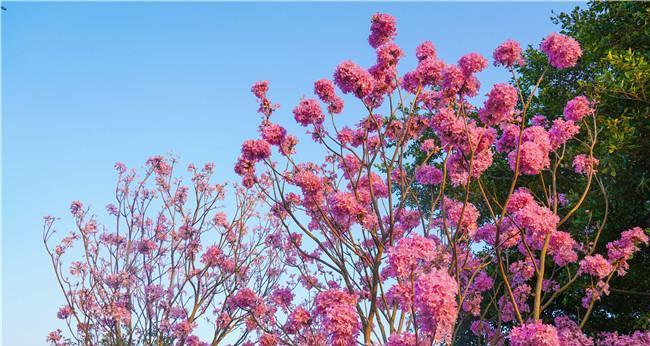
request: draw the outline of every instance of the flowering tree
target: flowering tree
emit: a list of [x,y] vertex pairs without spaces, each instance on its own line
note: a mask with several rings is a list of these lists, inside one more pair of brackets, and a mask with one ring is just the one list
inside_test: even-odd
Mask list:
[[[209,184],[212,166],[199,170],[191,165],[193,200],[189,201],[190,189],[171,177],[174,162],[157,156],[149,160],[141,178],[118,164],[117,204],[106,208],[116,222],[103,228],[82,204],[74,201],[71,208],[77,228],[58,245],[50,247],[54,218],[46,218],[44,239],[66,302],[57,315],[68,323],[71,340],[57,330],[47,337],[52,344],[197,345],[228,343],[251,345],[385,345],[398,346],[467,344],[494,345],[648,345],[650,333],[586,335],[582,331],[598,301],[608,294],[610,279],[626,274],[629,258],[650,240],[640,227],[622,232],[619,239],[606,245],[606,253],[595,252],[606,218],[573,222],[587,198],[608,198],[593,153],[598,138],[597,103],[578,95],[567,102],[563,115],[554,119],[528,113],[537,88],[524,89],[518,81],[516,67],[525,64],[518,42],[508,40],[494,50],[494,64],[511,70],[514,82],[493,85],[480,108],[469,102],[479,93],[480,83],[476,74],[488,67],[488,59],[471,52],[452,65],[438,59],[434,45],[427,41],[416,47],[417,68],[400,75],[396,66],[405,53],[395,42],[396,20],[388,14],[377,14],[372,18],[369,42],[376,52],[376,64],[367,69],[347,60],[337,66],[332,80],[324,79],[314,82],[315,98],[302,98],[291,113],[323,153],[319,160],[300,161],[297,135],[291,134],[274,118],[279,106],[269,99],[267,81],[252,85],[261,113],[260,138],[245,141],[235,167],[244,187],[235,189],[236,197],[231,218],[215,211],[224,194],[224,186]],[[573,68],[582,53],[579,43],[569,37],[553,33],[542,42],[541,49],[548,57],[548,70]],[[548,308],[574,285],[583,285],[583,304],[571,315],[557,315]],[[558,190],[557,180],[569,173],[581,179],[581,193],[569,196]],[[345,101],[335,88],[366,110],[360,120],[342,117]],[[210,339],[198,340],[199,322],[209,330]],[[463,326],[470,326],[473,340],[462,340]],[[80,261],[63,263],[65,253],[77,254]],[[499,176],[492,175],[496,167],[505,168]],[[256,212],[267,205],[270,214]]]
[[257,213],[261,200],[259,194],[238,186],[234,187],[235,195],[228,214],[221,210],[225,199],[226,186],[210,182],[214,168],[210,163],[201,168],[190,165],[191,184],[187,185],[172,174],[176,160],[157,156],[148,160],[143,175],[138,175],[120,163],[115,165],[119,175],[113,204],[107,205],[106,210],[112,220],[102,225],[81,202],[75,201],[70,208],[77,229],[54,244],[55,218],[46,216],[43,239],[66,303],[57,312],[57,318],[65,321],[69,330],[69,338],[59,329],[48,335],[47,340],[52,345],[203,345],[193,331],[198,327],[210,333],[213,346],[227,340],[239,344],[248,336],[244,326],[250,312],[248,300],[251,296],[265,295],[277,285],[283,266],[279,255],[273,253],[273,238],[278,229],[273,217]]
[[[525,63],[518,43],[509,39],[493,51],[494,64],[512,71],[513,84],[494,84],[481,107],[470,104],[481,88],[476,74],[489,66],[486,58],[474,52],[461,57],[456,65],[439,60],[432,42],[424,42],[416,49],[417,68],[400,76],[396,68],[404,53],[394,41],[397,26],[390,14],[373,15],[369,43],[376,52],[376,64],[366,69],[348,60],[337,65],[332,80],[325,79],[314,82],[315,98],[302,98],[293,110],[294,120],[305,128],[323,153],[321,161],[300,161],[296,152],[299,138],[277,123],[273,114],[280,108],[268,98],[268,82],[258,82],[251,88],[260,103],[260,138],[245,141],[235,168],[245,186],[264,194],[285,233],[282,240],[288,277],[298,300],[280,290],[266,297],[257,296],[252,307],[270,314],[256,315],[249,328],[255,330],[260,345],[353,345],[358,344],[413,345],[454,344],[464,323],[470,323],[475,344],[504,345],[644,345],[650,343],[650,334],[639,332],[625,337],[613,333],[590,337],[581,331],[599,300],[608,293],[610,279],[625,274],[631,256],[650,240],[640,227],[622,232],[619,239],[606,245],[607,253],[596,253],[596,246],[607,217],[578,224],[571,222],[588,198],[608,198],[597,171],[598,159],[592,155],[600,132],[596,122],[597,103],[579,95],[568,101],[562,116],[553,119],[527,112],[538,88],[524,89],[518,82],[516,67]],[[571,38],[553,32],[540,45],[548,60],[547,70],[572,68],[583,54],[578,43]],[[572,316],[555,316],[547,308],[574,284],[585,282],[582,304]],[[581,193],[567,196],[558,190],[557,180],[568,173],[581,177]],[[345,102],[336,89],[362,105],[366,113],[361,119],[340,119]],[[509,169],[497,178],[488,174],[498,164]],[[272,315],[266,307],[279,305],[283,308]],[[491,184],[490,179],[506,180],[506,185]],[[357,124],[345,127],[336,123],[353,121]]]

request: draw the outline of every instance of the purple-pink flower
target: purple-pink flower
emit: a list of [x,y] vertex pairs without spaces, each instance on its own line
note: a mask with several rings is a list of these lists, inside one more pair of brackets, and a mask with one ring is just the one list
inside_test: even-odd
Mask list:
[[575,66],[578,60],[582,55],[582,51],[578,42],[572,38],[568,36],[556,33],[552,33],[546,37],[541,44],[540,48],[547,56],[551,66],[561,69],[567,68]]
[[501,65],[510,68],[516,65],[523,65],[525,61],[522,55],[522,49],[519,43],[513,40],[507,40],[497,47],[493,53],[494,65],[496,66]]
[[392,16],[388,14],[376,13],[371,20],[371,33],[368,39],[368,41],[373,48],[377,48],[393,39],[396,35],[396,19]]

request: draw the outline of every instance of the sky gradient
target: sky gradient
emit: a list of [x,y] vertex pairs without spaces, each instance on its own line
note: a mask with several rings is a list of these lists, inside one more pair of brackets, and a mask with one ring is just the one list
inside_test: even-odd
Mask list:
[[[444,61],[454,62],[464,54],[475,50],[489,58],[496,45],[509,38],[537,46],[544,36],[559,29],[550,22],[551,11],[569,11],[576,3],[400,3],[396,4],[340,3],[191,3],[4,3],[8,10],[2,12],[2,217],[3,345],[43,345],[47,332],[64,326],[55,315],[63,301],[42,244],[42,215],[68,216],[69,202],[80,199],[100,214],[111,198],[115,180],[113,165],[117,160],[138,168],[153,154],[175,153],[183,164],[216,162],[218,180],[235,180],[232,168],[243,140],[255,137],[259,119],[250,86],[255,80],[269,79],[271,99],[283,106],[275,116],[282,125],[292,124],[291,110],[303,95],[312,95],[313,81],[330,76],[338,63],[348,58],[368,68],[374,61],[374,53],[367,43],[369,19],[376,11],[392,13],[398,20],[398,44],[407,52],[400,69],[402,73],[415,66],[414,49],[423,40],[432,40]],[[480,94],[485,94],[493,83],[509,80],[506,71],[492,67],[479,75],[483,85]],[[352,106],[341,116],[358,119]],[[305,133],[295,125],[288,127],[291,132]],[[58,230],[68,231],[69,217]],[[310,154],[307,144],[302,155]]]

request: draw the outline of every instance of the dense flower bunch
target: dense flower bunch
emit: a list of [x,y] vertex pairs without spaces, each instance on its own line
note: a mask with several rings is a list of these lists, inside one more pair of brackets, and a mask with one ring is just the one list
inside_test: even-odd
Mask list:
[[577,62],[582,55],[582,51],[578,42],[570,37],[556,33],[552,33],[541,43],[540,47],[543,52],[548,56],[548,60],[551,66],[559,69],[568,68],[575,66]]
[[[265,293],[268,285],[278,280],[284,268],[280,256],[270,254],[275,245],[263,241],[279,232],[274,218],[257,214],[262,195],[235,186],[235,211],[229,216],[218,207],[226,200],[226,186],[211,182],[215,166],[208,164],[201,168],[190,165],[191,183],[187,185],[173,174],[174,159],[157,156],[149,159],[141,176],[120,163],[115,165],[118,175],[115,202],[106,206],[108,220],[103,224],[81,201],[72,202],[70,209],[76,229],[55,244],[55,218],[45,217],[44,241],[59,284],[65,297],[65,303],[55,315],[69,328],[66,337],[60,329],[50,333],[46,340],[53,345],[93,345],[106,343],[114,345],[154,344],[205,345],[223,342],[231,334],[242,333],[252,305],[241,292],[245,290],[253,297]],[[262,140],[246,144],[250,156],[264,156],[268,144]],[[194,333],[201,325],[213,331],[209,340],[201,341]]]
[[524,324],[515,328],[511,331],[509,336],[511,346],[560,346],[560,344],[556,329],[552,326],[543,324],[539,321],[532,323]]

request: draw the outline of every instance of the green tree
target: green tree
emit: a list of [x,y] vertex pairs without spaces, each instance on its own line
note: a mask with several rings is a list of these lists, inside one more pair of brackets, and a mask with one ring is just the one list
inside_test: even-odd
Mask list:
[[[600,160],[599,173],[607,192],[607,209],[603,198],[592,198],[583,214],[576,217],[573,222],[577,226],[591,218],[597,220],[608,210],[607,224],[600,241],[601,254],[606,243],[618,237],[621,231],[637,225],[646,228],[650,226],[650,170],[648,156],[650,152],[650,101],[647,94],[650,80],[650,23],[650,4],[642,2],[590,2],[586,8],[577,7],[569,13],[560,13],[552,18],[553,22],[560,25],[562,33],[572,36],[581,43],[584,54],[576,68],[547,71],[531,109],[535,113],[543,114],[552,118],[561,113],[567,101],[576,94],[583,94],[598,104],[599,144],[594,153]],[[622,332],[650,328],[650,278],[646,273],[650,260],[650,252],[646,250],[635,257],[627,276],[612,281],[610,296],[599,302],[587,326],[591,332],[618,330]],[[525,90],[532,88],[547,65],[546,55],[530,46],[525,53],[527,64],[519,70],[521,83]],[[563,301],[558,302],[554,308],[568,314],[574,314],[582,296],[579,284]],[[571,191],[572,181],[567,179],[559,182],[565,185],[565,190]]]

